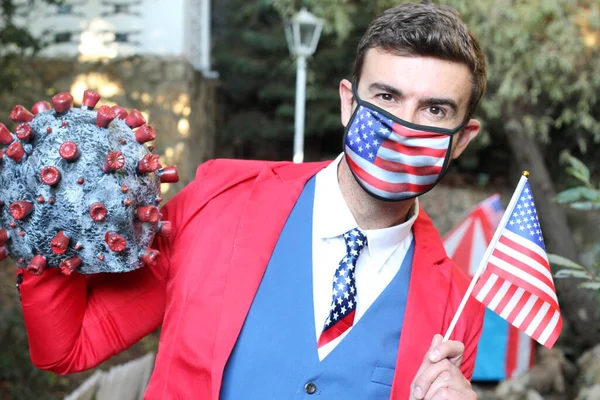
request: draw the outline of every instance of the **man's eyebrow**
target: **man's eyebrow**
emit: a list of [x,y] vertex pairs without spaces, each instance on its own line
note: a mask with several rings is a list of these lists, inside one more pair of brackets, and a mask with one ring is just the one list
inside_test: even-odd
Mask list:
[[455,100],[444,98],[424,98],[419,100],[419,103],[423,105],[436,106],[443,106],[441,105],[449,106],[456,114],[458,111],[458,105]]
[[398,97],[402,97],[403,95],[402,91],[390,85],[383,83],[376,82],[369,85],[369,91],[383,91]]
[[[419,100],[420,105],[439,106],[447,106],[451,108],[454,113],[458,113],[458,105],[456,101],[452,99],[448,98],[439,98],[432,97],[428,98],[424,98]],[[391,85],[379,82],[376,82],[369,85],[369,89],[371,92],[376,91],[380,91],[385,92],[398,97],[403,97],[403,94],[401,90]]]

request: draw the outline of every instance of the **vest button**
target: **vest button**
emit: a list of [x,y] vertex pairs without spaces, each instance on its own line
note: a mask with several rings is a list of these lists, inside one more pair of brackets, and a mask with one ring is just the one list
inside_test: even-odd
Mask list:
[[306,384],[304,388],[306,393],[310,395],[316,393],[317,389],[316,385],[314,383],[310,382]]

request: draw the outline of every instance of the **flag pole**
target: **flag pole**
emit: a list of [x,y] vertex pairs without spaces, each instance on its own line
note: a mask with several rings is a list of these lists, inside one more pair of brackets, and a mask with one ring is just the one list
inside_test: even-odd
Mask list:
[[484,269],[492,252],[495,247],[508,220],[512,214],[521,192],[529,176],[529,172],[523,170],[523,172],[511,199],[506,209],[490,243],[487,248],[481,261],[459,306],[443,339],[444,342],[448,340],[451,335],[462,312],[472,292],[477,281]]

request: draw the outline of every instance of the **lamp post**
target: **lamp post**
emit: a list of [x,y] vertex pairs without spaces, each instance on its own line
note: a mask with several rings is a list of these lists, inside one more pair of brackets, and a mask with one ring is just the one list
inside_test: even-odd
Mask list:
[[296,57],[297,65],[295,115],[294,148],[293,161],[300,164],[304,158],[304,133],[305,111],[306,73],[306,59],[315,52],[321,33],[323,25],[322,21],[304,8],[303,8],[290,19],[285,24],[285,32],[288,45],[291,54]]

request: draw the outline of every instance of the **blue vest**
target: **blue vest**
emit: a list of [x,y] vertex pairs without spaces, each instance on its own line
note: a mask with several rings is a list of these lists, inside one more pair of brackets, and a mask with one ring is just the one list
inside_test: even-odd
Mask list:
[[317,396],[324,399],[388,399],[390,396],[412,265],[414,242],[411,247],[399,272],[347,335],[323,361],[318,359],[313,304],[312,261],[312,218],[315,180],[313,177],[307,184],[286,222],[225,370],[220,400],[277,400],[308,399]]

